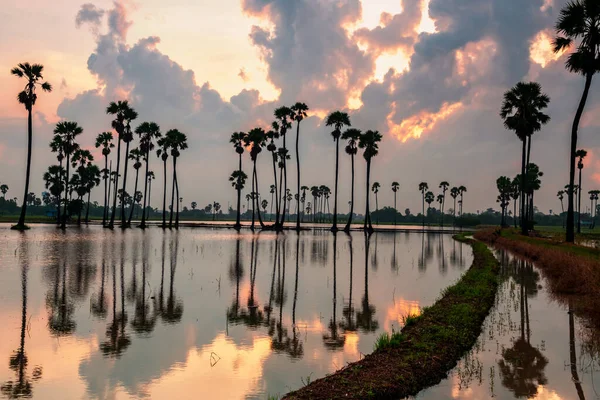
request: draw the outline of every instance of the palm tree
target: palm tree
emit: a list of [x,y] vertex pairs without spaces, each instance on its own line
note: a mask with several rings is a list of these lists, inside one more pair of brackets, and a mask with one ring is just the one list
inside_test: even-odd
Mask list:
[[86,210],[85,223],[88,224],[89,220],[89,212],[91,192],[93,188],[100,185],[101,179],[101,171],[96,165],[88,164],[84,171],[84,182],[85,188],[87,195],[87,205]]
[[[246,173],[245,174],[243,170],[240,169],[233,171],[229,178],[230,183],[236,190],[239,195],[244,187],[248,177]],[[238,198],[238,214],[236,224],[236,226],[239,222],[241,204],[240,206],[240,201]],[[234,228],[238,230],[242,227],[240,222],[239,227]],[[247,199],[249,199],[249,195],[247,195]]]
[[418,188],[422,195],[422,220],[423,228],[425,225],[425,195],[428,190],[428,184],[425,182],[420,182]]
[[104,206],[102,223],[103,227],[106,223],[108,212],[108,199],[107,195],[108,191],[108,181],[109,177],[108,164],[108,158],[114,145],[112,142],[113,138],[112,133],[108,132],[104,132],[97,135],[96,140],[95,147],[98,148],[102,147],[102,154],[105,159],[105,167],[102,171],[105,185],[104,192]]
[[169,140],[165,137],[158,138],[157,144],[160,148],[156,150],[157,157],[161,157],[163,164],[163,176],[164,180],[163,189],[163,201],[162,224],[162,228],[165,229],[166,227],[166,206],[167,184],[167,161],[171,144]]
[[[151,197],[151,192],[152,180],[156,179],[155,178],[155,175],[153,171],[148,171],[147,177],[148,191],[148,197],[147,204],[145,201],[146,207],[145,205],[144,210],[145,218],[148,219],[149,217],[149,213],[151,209],[150,203]],[[146,213],[146,209],[148,209],[147,214]]]
[[395,181],[394,181],[391,186],[392,190],[394,194],[394,225],[396,225],[397,209],[397,192],[399,189],[399,183]]
[[576,151],[575,156],[579,159],[577,165],[579,172],[578,198],[578,207],[577,205],[578,214],[577,233],[580,234],[581,232],[581,203],[582,181],[582,170],[584,166],[583,160],[587,155],[587,151],[582,149]]
[[[595,0],[573,0],[565,5],[561,10],[556,26],[557,36],[554,41],[554,52],[560,52],[569,48],[575,44],[577,48],[567,57],[566,67],[569,71],[583,75],[585,79],[584,89],[572,124],[569,170],[569,185],[573,188],[575,179],[575,164],[578,128],[584,110],[594,74],[600,72],[600,20],[600,8]],[[573,189],[568,193],[568,206],[566,242],[574,242],[574,214]]]
[[361,130],[350,128],[345,131],[342,135],[342,139],[347,140],[347,144],[345,148],[345,152],[351,157],[351,193],[350,208],[349,217],[346,225],[344,229],[345,232],[349,232],[352,221],[353,212],[354,204],[354,186],[355,177],[354,158],[357,153],[358,149],[358,143],[362,134]]
[[12,229],[21,230],[27,229],[25,224],[25,220],[27,205],[26,199],[29,192],[29,185],[30,177],[33,133],[32,118],[32,111],[37,99],[36,89],[39,85],[44,92],[52,92],[52,86],[47,82],[42,82],[43,78],[43,65],[39,64],[20,63],[18,66],[11,69],[11,74],[21,78],[25,78],[27,82],[24,90],[19,93],[17,97],[19,103],[24,105],[28,113],[28,147],[26,173],[24,193],[20,216],[18,222]]
[[[378,182],[374,182],[371,189],[375,195],[376,203],[376,212],[378,212],[378,192],[380,187],[380,183]],[[379,223],[379,215],[378,218],[377,223]]]
[[166,133],[165,138],[169,145],[173,162],[173,180],[170,215],[169,222],[169,229],[172,229],[173,215],[174,210],[176,206],[176,217],[175,228],[178,229],[179,215],[179,202],[175,203],[175,199],[179,199],[179,189],[178,185],[176,164],[181,151],[188,148],[187,141],[187,136],[183,133],[176,129],[171,129]]
[[442,190],[442,197],[441,216],[441,226],[443,227],[444,208],[445,204],[445,194],[448,189],[449,185],[450,184],[446,181],[442,181],[439,186]]
[[[65,156],[63,152],[64,148],[61,135],[55,135],[50,143],[50,147],[52,152],[57,152],[57,159],[59,162],[59,171],[60,175],[59,178],[62,182],[65,171],[63,167],[63,161]],[[60,227],[62,222],[61,213],[61,195],[65,188],[63,183],[61,186],[62,187],[61,191],[57,194],[57,222]]]
[[142,153],[142,157],[145,163],[145,171],[142,216],[142,219],[139,228],[146,229],[146,207],[149,206],[150,198],[149,193],[149,187],[153,178],[154,180],[153,172],[151,179],[149,168],[150,154],[153,150],[155,146],[154,143],[154,139],[158,140],[161,136],[160,128],[155,122],[144,122],[139,126],[137,127],[135,131],[140,137],[140,149]]
[[[244,141],[247,133],[241,132],[234,132],[231,136],[230,141],[239,157],[239,164],[238,171],[241,172],[236,175],[238,179],[242,178],[242,156],[244,152]],[[240,181],[235,187],[237,188],[237,207],[236,222],[233,229],[240,230],[241,228],[241,190],[243,186]]]
[[326,126],[333,126],[334,130],[331,132],[336,148],[335,180],[334,193],[334,210],[332,231],[336,232],[338,230],[337,225],[337,210],[339,167],[339,141],[342,134],[342,128],[345,126],[351,126],[349,115],[347,113],[339,111],[335,111],[328,116],[326,120]]
[[[550,99],[547,95],[542,93],[542,89],[540,84],[535,82],[520,82],[504,94],[504,100],[501,108],[500,115],[504,121],[504,125],[508,130],[513,130],[522,142],[522,153],[521,176],[525,176],[531,148],[531,138],[533,133],[541,130],[541,126],[549,122],[550,117],[541,111],[548,107]],[[521,224],[522,234],[527,234],[529,226],[528,217],[524,215],[525,211],[525,181],[521,180],[521,207],[522,211],[521,220]]]
[[8,185],[4,184],[1,184],[0,187],[0,191],[2,194],[4,199],[6,199],[6,193],[7,193],[9,189]]
[[[590,229],[593,229],[595,226],[595,217],[597,213],[597,202],[599,198],[600,192],[600,190],[592,190],[587,193],[590,195],[591,204],[590,213],[591,220]],[[561,207],[562,205],[562,198],[561,200]],[[594,203],[595,201],[596,205],[595,207]],[[563,209],[563,214],[564,212],[564,207]]]
[[517,228],[517,210],[516,205],[520,195],[520,175],[517,175],[512,181],[511,186],[512,184],[510,196],[513,200],[513,213],[514,227]]
[[457,198],[459,194],[459,190],[458,187],[452,187],[450,190],[450,194],[453,199],[453,213],[454,225],[456,225],[456,198]]
[[[279,154],[278,149],[274,141],[275,139],[279,138],[279,132],[280,130],[278,122],[272,122],[272,129],[267,132],[266,136],[269,141],[267,146],[267,150],[272,153],[272,162],[274,178],[274,183],[271,187],[272,198],[271,205],[275,204],[275,215],[276,213],[275,226],[277,226],[279,219],[280,196],[277,183],[277,167],[279,163]],[[274,196],[275,202],[272,201]]]
[[358,146],[364,150],[363,156],[367,163],[366,182],[366,208],[364,226],[364,230],[372,232],[373,231],[369,208],[369,199],[370,177],[371,164],[372,158],[378,154],[378,144],[382,139],[382,135],[377,131],[368,130],[368,131],[361,135],[359,141]]
[[[133,108],[127,107],[124,112],[124,124],[125,124],[121,140],[126,144],[125,156],[124,161],[125,161],[124,168],[123,181],[122,188],[123,192],[126,192],[126,185],[128,172],[129,148],[130,144],[133,140],[133,135],[131,127],[131,124],[133,120],[137,119],[138,114]],[[128,226],[125,215],[124,202],[121,202],[121,228],[126,229]]]
[[273,211],[273,206],[274,196],[276,192],[276,186],[277,185],[274,184],[270,185],[271,202],[271,206],[270,213],[271,214],[270,221],[272,221]]
[[497,188],[499,192],[498,200],[497,200],[500,204],[502,212],[501,221],[501,227],[507,226],[506,221],[506,209],[510,202],[510,193],[512,189],[512,182],[509,177],[504,176],[500,176],[496,181]]
[[[261,128],[255,128],[250,131],[244,139],[244,144],[247,146],[251,146],[250,154],[253,164],[252,187],[252,191],[258,193],[259,189],[256,166],[258,156],[261,152],[266,143],[266,132]],[[258,196],[253,196],[253,210],[258,210],[258,216],[259,222],[262,228],[265,228],[260,212],[260,208]],[[254,229],[254,218],[252,224],[252,229]],[[256,200],[256,206],[254,205]]]
[[[299,196],[301,184],[300,164],[299,151],[299,143],[300,125],[301,121],[307,117],[308,106],[304,103],[297,102],[296,104],[291,107],[292,113],[292,119],[296,121],[297,125],[296,146],[297,173],[297,193]],[[300,229],[300,219],[296,217],[296,230],[299,231]]]
[[466,191],[467,193],[467,188],[464,186],[462,185],[458,187],[460,198],[459,202],[460,204],[460,215],[462,218],[463,212],[463,195]]
[[428,205],[428,212],[431,207],[431,204],[435,199],[434,193],[430,191],[428,191],[427,193],[426,191],[424,198]]
[[301,211],[302,209],[302,219],[304,222],[304,213],[306,197],[306,191],[308,191],[310,187],[302,185],[304,186],[301,187],[302,194],[300,200],[300,201],[302,205]]
[[[288,153],[286,145],[286,134],[289,128],[291,130],[291,120],[293,120],[296,114],[291,108],[283,106],[275,110],[274,115],[277,120],[276,124],[273,124],[273,128],[279,128],[279,134],[283,139],[283,146],[280,150],[279,157],[282,167],[284,186],[279,185],[279,198],[283,200],[283,207],[280,209],[282,218],[276,222],[276,226],[283,227],[285,216],[285,192],[287,189],[287,165]],[[283,158],[281,157],[283,152]]]
[[134,148],[129,153],[129,157],[134,163],[133,167],[136,172],[134,187],[134,195],[133,202],[129,215],[127,222],[127,226],[130,226],[133,215],[133,213],[136,203],[136,198],[135,194],[137,193],[139,173],[139,169],[142,167],[141,159],[145,156],[145,152],[140,148]]
[[49,190],[51,195],[57,199],[56,206],[57,204],[57,216],[60,220],[60,196],[64,189],[64,183],[62,179],[64,172],[63,166],[53,165],[47,168],[49,169],[43,174],[43,179],[45,183],[45,188]]
[[531,221],[533,221],[534,211],[534,206],[533,199],[535,191],[539,190],[541,186],[541,181],[539,178],[543,176],[543,172],[540,171],[538,166],[534,163],[530,163],[528,167],[528,171],[525,180],[526,180],[525,185],[526,194],[528,198],[528,208],[527,212],[531,217]]
[[62,147],[62,153],[66,158],[65,189],[65,203],[63,211],[63,217],[61,222],[61,226],[64,230],[66,224],[68,201],[70,173],[71,156],[79,149],[79,145],[75,141],[76,137],[82,133],[83,129],[75,122],[64,121],[57,124],[54,130],[54,137],[53,142],[59,142]]
[[261,201],[261,205],[263,209],[263,212],[266,216],[266,211],[269,203],[268,200],[264,199]]
[[128,101],[119,101],[117,102],[111,102],[106,110],[107,114],[115,116],[111,124],[113,129],[117,132],[118,137],[117,144],[117,162],[115,175],[113,203],[110,222],[108,223],[107,227],[111,229],[114,228],[114,223],[117,204],[117,192],[120,167],[121,151],[121,144],[125,130],[125,115],[128,114],[129,106]]

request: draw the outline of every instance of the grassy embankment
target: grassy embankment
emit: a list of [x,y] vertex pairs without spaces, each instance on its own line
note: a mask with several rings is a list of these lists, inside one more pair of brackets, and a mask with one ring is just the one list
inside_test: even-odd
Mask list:
[[415,394],[424,388],[440,382],[455,365],[462,355],[472,347],[481,331],[481,326],[494,302],[497,286],[498,262],[485,244],[458,235],[454,238],[469,244],[473,247],[474,258],[472,266],[457,283],[443,291],[440,299],[430,307],[424,308],[421,315],[408,317],[402,331],[382,336],[377,342],[375,351],[358,362],[350,364],[341,370],[324,378],[317,380],[297,391],[289,393],[285,398],[292,399],[330,399],[401,398]]

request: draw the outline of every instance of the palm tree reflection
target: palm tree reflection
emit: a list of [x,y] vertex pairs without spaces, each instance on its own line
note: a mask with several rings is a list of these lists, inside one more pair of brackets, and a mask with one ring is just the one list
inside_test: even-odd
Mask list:
[[333,308],[332,317],[328,323],[329,332],[323,335],[324,344],[328,349],[333,350],[343,348],[346,338],[344,334],[338,334],[338,322],[336,317],[337,299],[337,293],[336,289],[337,283],[337,233],[333,231]]
[[156,314],[150,312],[150,306],[147,302],[146,288],[147,284],[147,280],[146,275],[148,267],[148,255],[149,247],[147,243],[147,236],[144,234],[142,245],[142,274],[141,291],[136,296],[134,319],[131,324],[133,329],[136,333],[146,335],[152,332],[156,323]]
[[27,293],[29,265],[27,241],[24,235],[19,245],[19,249],[21,269],[22,307],[20,338],[20,347],[9,357],[9,367],[16,375],[16,380],[9,380],[0,386],[0,391],[3,396],[12,399],[33,397],[33,383],[41,379],[42,375],[42,370],[41,366],[34,367],[30,377],[26,370],[28,363],[28,358],[25,351],[25,335],[27,323]]
[[365,238],[365,289],[361,304],[361,310],[356,313],[356,321],[358,328],[366,332],[373,332],[377,330],[379,326],[378,321],[374,318],[376,310],[374,305],[369,303],[368,277],[369,251],[371,233],[365,232],[364,236]]
[[352,298],[353,294],[353,248],[352,244],[353,237],[348,233],[346,233],[349,239],[349,293],[348,304],[344,306],[343,310],[344,320],[342,323],[342,328],[347,332],[354,332],[358,329],[354,318],[355,311]]
[[[170,279],[169,294],[167,300],[166,307],[161,307],[162,310],[161,317],[163,321],[169,324],[176,324],[181,320],[183,313],[183,302],[176,297],[174,289],[174,282],[178,259],[179,237],[179,231],[175,231],[175,239],[170,241]],[[163,288],[161,286],[161,293],[163,292]]]
[[517,273],[513,275],[520,287],[520,337],[514,342],[512,347],[502,351],[502,359],[498,362],[502,379],[502,384],[518,397],[525,397],[532,398],[537,394],[538,386],[546,384],[547,380],[544,370],[549,361],[542,354],[539,349],[531,346],[530,341],[531,334],[529,324],[528,297],[537,295],[537,282],[540,276],[533,268],[532,264],[519,258]]

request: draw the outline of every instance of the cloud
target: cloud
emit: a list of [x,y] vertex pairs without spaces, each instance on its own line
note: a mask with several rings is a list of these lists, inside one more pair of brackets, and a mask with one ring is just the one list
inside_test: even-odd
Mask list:
[[101,23],[102,18],[104,15],[104,10],[98,8],[93,4],[87,3],[82,5],[76,16],[76,26],[79,27],[85,23],[89,23],[93,27],[98,27]]

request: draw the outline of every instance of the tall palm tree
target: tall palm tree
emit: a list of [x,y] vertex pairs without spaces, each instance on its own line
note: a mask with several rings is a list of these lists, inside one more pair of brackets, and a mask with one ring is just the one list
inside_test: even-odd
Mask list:
[[25,220],[27,205],[27,196],[29,192],[29,184],[30,180],[33,133],[32,115],[32,111],[37,99],[36,89],[40,87],[44,92],[52,92],[52,86],[47,82],[42,82],[43,78],[43,65],[39,64],[20,63],[18,66],[11,69],[11,74],[21,78],[25,78],[27,82],[24,89],[17,96],[18,102],[24,106],[28,113],[28,146],[25,184],[23,200],[19,219],[17,223],[12,229],[21,230],[27,229],[25,224]]
[[460,204],[460,215],[462,218],[463,212],[463,196],[466,191],[467,193],[467,188],[464,186],[462,185],[458,187],[460,198],[459,202]]
[[302,219],[304,222],[304,215],[306,196],[306,191],[308,191],[310,187],[302,185],[304,186],[301,187],[302,194],[300,200],[302,204],[301,213],[302,211]]
[[[64,146],[62,141],[63,137],[59,135],[55,135],[51,141],[50,144],[51,151],[57,153],[57,159],[59,162],[59,178],[62,183],[60,192],[58,192],[57,197],[57,223],[60,227],[62,222],[61,212],[61,208],[62,202],[61,197],[62,193],[65,189],[63,179],[64,174],[66,172],[63,167],[64,153]],[[8,186],[4,185],[2,186],[6,186],[6,191],[8,191]],[[2,193],[5,199],[5,192]]]
[[450,184],[446,181],[442,181],[439,186],[442,190],[442,196],[441,215],[441,226],[443,227],[444,208],[445,204],[445,194],[448,189],[449,185]]
[[459,194],[459,190],[458,187],[452,187],[450,190],[450,194],[453,199],[453,213],[454,225],[456,225],[456,200]]
[[[252,191],[258,193],[259,189],[256,165],[258,156],[261,152],[266,143],[266,132],[261,128],[255,128],[250,131],[244,139],[244,145],[251,147],[250,152],[251,159],[253,163],[252,186]],[[258,210],[258,216],[259,222],[262,228],[265,228],[260,212],[260,207],[258,195],[253,196],[253,210]],[[252,224],[252,229],[254,229],[254,218]]]
[[391,186],[392,190],[394,194],[394,225],[396,225],[397,209],[397,192],[399,189],[399,183],[395,181],[394,181]]
[[167,161],[171,144],[169,140],[165,137],[158,138],[157,144],[159,147],[156,152],[157,156],[160,157],[163,162],[163,200],[162,223],[162,228],[165,229],[167,225],[166,224],[166,207],[167,185]]
[[[243,170],[240,169],[233,171],[229,178],[230,183],[236,190],[239,196],[241,192],[245,185],[246,181],[248,177],[246,173],[245,174]],[[237,227],[234,229],[238,230],[241,228],[240,217],[240,210],[241,206],[240,199],[238,199],[238,209],[237,213],[238,213],[236,224]]]
[[344,229],[345,232],[349,232],[352,221],[353,212],[354,208],[354,203],[355,161],[355,156],[358,150],[358,143],[363,133],[359,130],[354,128],[350,128],[345,131],[342,135],[342,140],[347,140],[347,144],[345,148],[345,152],[351,157],[351,191],[350,210],[348,220],[346,225]]
[[326,126],[333,126],[333,130],[331,134],[335,143],[336,148],[335,171],[334,201],[334,210],[332,231],[336,232],[338,230],[337,225],[338,184],[339,172],[339,141],[342,134],[342,129],[346,126],[351,126],[350,118],[348,114],[340,111],[333,111],[326,119]]
[[274,196],[276,192],[276,186],[277,185],[273,184],[271,185],[270,186],[271,202],[270,215],[271,213],[270,221],[272,221],[273,212],[273,208]]
[[187,140],[187,136],[183,133],[176,129],[171,129],[166,133],[165,138],[168,143],[173,162],[173,182],[172,189],[171,206],[169,222],[169,229],[171,229],[173,225],[173,214],[176,207],[176,219],[175,228],[178,229],[179,213],[179,202],[175,203],[175,199],[180,199],[178,185],[176,164],[182,150],[188,149]]
[[[283,106],[283,107],[278,108],[274,111],[274,115],[277,121],[277,126],[279,129],[279,134],[283,139],[283,147],[282,147],[284,155],[283,160],[280,153],[279,158],[282,165],[283,181],[284,179],[283,187],[279,184],[279,198],[283,200],[281,210],[281,221],[276,222],[276,227],[283,227],[285,216],[285,210],[286,206],[285,193],[287,189],[287,160],[286,133],[292,126],[291,122],[295,116],[295,112],[291,110],[291,108]],[[275,124],[273,126],[275,129]]]
[[[145,157],[145,152],[140,148],[134,148],[129,152],[129,157],[134,163],[133,167],[136,172],[135,178],[134,189],[134,194],[138,193],[137,192],[139,175],[139,171],[142,165],[141,159]],[[130,226],[133,215],[133,213],[136,203],[136,198],[134,195],[132,206],[130,209],[129,216],[127,222],[127,226]]]
[[[300,160],[299,153],[299,145],[300,125],[301,121],[307,117],[307,112],[309,109],[305,103],[298,102],[291,107],[292,113],[292,119],[296,121],[297,126],[296,143],[296,148],[297,174],[297,192],[298,196],[300,192],[301,182]],[[300,218],[296,218],[296,230],[299,231],[300,229]],[[296,204],[299,206],[299,203]]]
[[426,191],[424,198],[428,205],[428,212],[431,207],[431,204],[435,199],[434,193],[430,191],[428,191],[427,193]]
[[422,195],[422,222],[423,228],[425,225],[425,195],[429,188],[428,189],[428,184],[425,182],[420,182],[418,188]]
[[125,130],[125,116],[130,108],[127,101],[120,101],[116,102],[112,102],[107,106],[106,113],[115,117],[111,123],[112,127],[118,134],[117,147],[117,163],[115,172],[115,176],[113,202],[111,216],[109,223],[105,226],[111,229],[114,228],[114,223],[117,204],[117,197],[118,179],[120,175],[121,144]]
[[87,202],[85,220],[86,226],[89,221],[89,212],[90,204],[91,192],[95,187],[100,185],[101,179],[101,171],[97,166],[92,164],[88,164],[84,171],[84,180],[85,190],[87,194]]
[[378,154],[378,144],[382,139],[382,135],[377,131],[368,130],[368,131],[361,135],[358,144],[359,148],[364,149],[363,156],[367,163],[366,182],[366,208],[364,226],[364,230],[371,232],[373,231],[369,208],[369,200],[370,178],[371,164],[372,158]]
[[[534,133],[541,130],[541,126],[549,122],[550,117],[541,111],[548,107],[550,99],[546,94],[542,93],[542,89],[540,84],[536,82],[520,82],[504,94],[504,99],[499,116],[504,120],[504,125],[508,130],[513,130],[522,142],[522,153],[521,176],[525,176],[531,148],[531,138]],[[525,180],[521,179],[521,207],[522,211],[521,220],[521,228],[523,234],[527,234],[529,227],[528,217],[525,215]]]
[[[238,180],[242,180],[242,156],[244,152],[244,141],[247,133],[241,132],[234,132],[231,136],[230,141],[239,157],[239,165],[238,170],[241,173],[236,174]],[[244,185],[239,182],[233,187],[237,187],[237,207],[236,222],[233,228],[239,231],[241,228],[241,191]]]
[[63,167],[58,165],[53,165],[47,168],[49,169],[43,174],[43,179],[45,183],[45,188],[49,190],[51,195],[57,199],[56,203],[57,207],[57,216],[60,221],[60,210],[61,206],[60,201],[60,194],[65,190],[64,183],[62,177],[65,172]]
[[[520,175],[518,175],[512,180],[511,187],[511,191],[510,195],[513,200],[513,215],[514,227],[517,228],[517,209],[516,205],[520,195]],[[460,191],[460,186],[459,189]]]
[[276,121],[272,123],[272,129],[267,132],[266,136],[269,141],[267,146],[267,150],[272,153],[272,162],[274,178],[274,183],[271,187],[272,193],[272,199],[271,204],[273,207],[273,196],[275,201],[275,226],[279,225],[278,224],[279,218],[280,198],[279,191],[280,188],[277,183],[277,167],[279,163],[279,152],[274,140],[279,138],[279,132],[280,130],[279,123]]
[[582,182],[582,170],[584,166],[583,160],[587,155],[587,151],[582,149],[576,151],[575,156],[579,159],[577,165],[579,172],[578,196],[578,203],[577,207],[578,213],[577,234],[581,233],[581,204]]
[[[127,192],[126,191],[126,187],[128,171],[129,150],[130,144],[134,140],[131,124],[133,120],[137,119],[138,114],[133,108],[127,107],[124,112],[124,127],[123,134],[121,140],[125,143],[126,147],[124,161],[124,168],[122,188],[123,193]],[[126,229],[128,226],[127,221],[125,215],[125,205],[123,201],[121,203],[121,228]]]
[[84,130],[75,122],[63,121],[56,124],[54,131],[54,141],[60,142],[62,147],[62,153],[66,158],[65,189],[65,203],[63,211],[63,217],[61,222],[61,226],[64,230],[66,222],[68,205],[69,184],[70,176],[71,157],[79,149],[79,146],[76,142],[76,137],[80,135]]
[[155,149],[154,140],[158,140],[162,135],[160,131],[160,127],[154,122],[144,122],[137,127],[135,131],[140,137],[140,149],[143,155],[142,157],[145,163],[145,170],[142,219],[139,228],[146,229],[146,207],[149,206],[149,188],[151,181],[150,173],[149,169],[150,153]]
[[[569,169],[569,185],[573,188],[575,179],[575,168],[578,128],[584,110],[591,85],[593,76],[600,71],[600,8],[596,0],[572,0],[562,8],[555,28],[557,35],[554,41],[554,52],[560,52],[576,45],[575,50],[567,57],[566,68],[571,72],[580,74],[585,77],[584,89],[572,124]],[[574,212],[573,189],[568,194],[568,204],[566,242],[574,242]]]
[[[380,183],[378,182],[374,182],[371,189],[375,195],[376,205],[376,213],[377,211],[378,212],[378,194],[380,186]],[[378,213],[377,214],[378,216],[377,224],[378,222],[379,224],[379,217]]]
[[108,157],[111,153],[111,149],[114,148],[113,139],[112,133],[108,132],[104,132],[97,135],[96,140],[95,147],[98,148],[102,147],[102,154],[105,159],[105,167],[102,171],[104,181],[105,185],[104,192],[104,206],[102,223],[103,227],[106,223],[108,212],[108,182],[109,176],[108,161]]
[[149,214],[151,209],[150,203],[151,197],[151,192],[152,180],[155,180],[155,175],[153,171],[148,171],[147,181],[148,187],[148,197],[147,204],[145,201],[145,205],[144,210],[148,209],[147,214],[145,210],[144,212],[146,220],[147,219],[149,218]]

